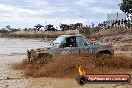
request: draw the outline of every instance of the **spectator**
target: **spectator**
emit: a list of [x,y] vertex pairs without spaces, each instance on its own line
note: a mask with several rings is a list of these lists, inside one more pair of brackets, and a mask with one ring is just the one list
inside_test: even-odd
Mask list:
[[118,23],[118,28],[120,28],[120,20],[118,20],[117,25]]
[[124,23],[126,29],[127,27],[127,20],[125,18]]
[[92,23],[92,28],[94,28],[94,23]]
[[115,22],[115,27],[117,27],[118,21],[117,19]]
[[122,18],[121,22],[121,26],[123,29],[123,25],[124,21]]
[[113,24],[115,24],[114,19],[112,22],[112,29],[115,25]]

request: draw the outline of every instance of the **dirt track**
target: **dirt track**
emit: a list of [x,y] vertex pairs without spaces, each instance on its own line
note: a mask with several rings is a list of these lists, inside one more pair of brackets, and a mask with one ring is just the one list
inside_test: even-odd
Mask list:
[[0,75],[0,88],[132,88],[132,85],[126,85],[110,84],[95,84],[97,85],[91,84],[87,84],[83,86],[78,85],[75,80],[76,79],[64,78],[45,78],[47,77],[41,78],[33,78],[25,77],[23,76],[23,72],[21,71],[17,71],[10,69],[8,63],[3,63],[5,62],[0,61],[1,65],[0,63],[0,70],[1,68]]

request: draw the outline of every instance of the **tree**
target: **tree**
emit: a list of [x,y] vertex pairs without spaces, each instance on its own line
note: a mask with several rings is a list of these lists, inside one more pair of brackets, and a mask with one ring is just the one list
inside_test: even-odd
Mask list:
[[132,16],[132,0],[122,0],[122,2],[120,4],[120,10],[121,10],[128,16],[130,13]]
[[4,27],[6,27],[6,29],[10,30],[12,28],[10,27],[12,26],[8,25]]

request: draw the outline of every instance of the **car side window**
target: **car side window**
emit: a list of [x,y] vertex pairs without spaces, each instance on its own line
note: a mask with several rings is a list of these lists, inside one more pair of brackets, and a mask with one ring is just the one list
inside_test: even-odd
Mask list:
[[77,47],[76,37],[73,36],[71,37],[66,38],[66,39],[63,44],[62,47]]
[[76,38],[78,46],[87,46],[87,44],[81,36],[79,36]]

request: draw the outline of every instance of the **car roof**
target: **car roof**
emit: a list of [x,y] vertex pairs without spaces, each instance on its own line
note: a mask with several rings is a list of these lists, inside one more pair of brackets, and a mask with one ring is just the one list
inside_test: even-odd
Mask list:
[[84,36],[81,34],[77,34],[75,35],[61,35],[61,37],[66,37],[77,36]]

